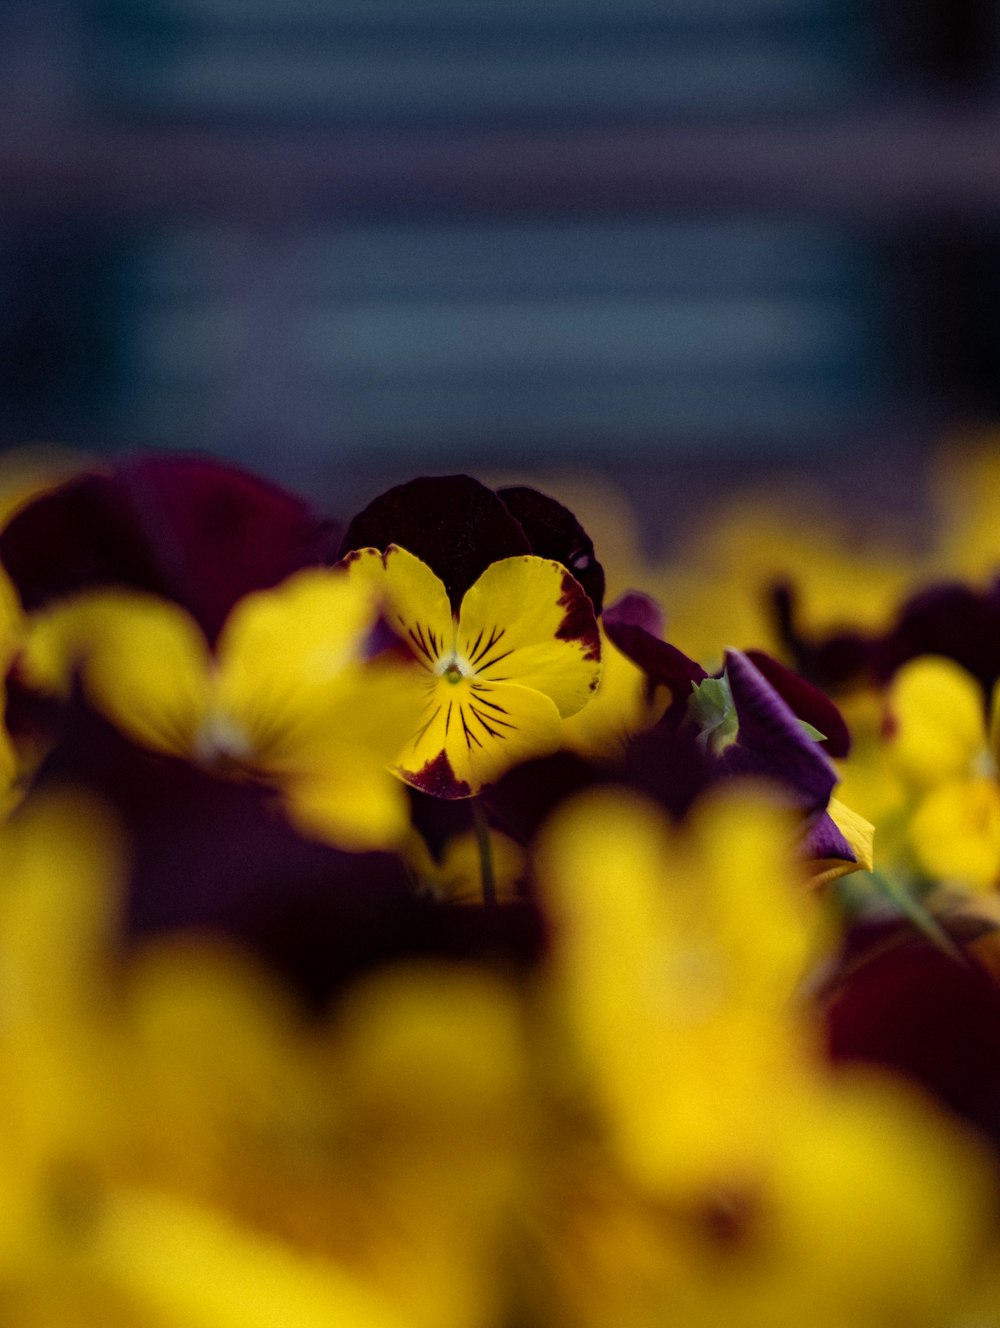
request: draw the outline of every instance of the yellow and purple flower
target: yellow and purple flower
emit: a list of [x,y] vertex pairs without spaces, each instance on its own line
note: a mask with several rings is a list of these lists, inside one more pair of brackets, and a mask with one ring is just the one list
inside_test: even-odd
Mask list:
[[601,642],[596,616],[601,606],[604,577],[590,542],[571,513],[553,500],[528,488],[491,491],[466,475],[415,480],[383,494],[350,523],[342,544],[343,563],[352,579],[366,584],[385,607],[387,620],[407,645],[424,675],[425,702],[421,720],[393,763],[398,775],[414,787],[441,798],[472,797],[520,762],[558,749],[563,718],[576,714],[596,692],[601,674]]
[[395,759],[393,768],[412,786],[438,797],[458,798],[474,796],[515,764],[558,748],[562,718],[575,713],[590,699],[600,680],[600,639],[590,599],[562,564],[528,554],[492,562],[463,596],[457,614],[453,613],[444,583],[429,567],[404,549],[391,544],[385,552],[365,548],[349,554],[344,563],[352,580],[369,585],[385,609],[387,620],[409,644],[424,675],[425,701],[418,728]]

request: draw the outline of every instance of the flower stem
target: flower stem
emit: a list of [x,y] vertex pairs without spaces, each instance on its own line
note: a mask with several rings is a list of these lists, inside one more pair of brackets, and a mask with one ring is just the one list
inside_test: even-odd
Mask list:
[[932,913],[902,884],[880,871],[872,870],[868,874],[880,890],[919,931],[947,956],[965,967],[969,967],[969,960],[947,933]]
[[485,811],[479,798],[472,798],[473,820],[479,852],[480,860],[483,903],[487,909],[495,908],[497,901],[494,867],[488,820]]

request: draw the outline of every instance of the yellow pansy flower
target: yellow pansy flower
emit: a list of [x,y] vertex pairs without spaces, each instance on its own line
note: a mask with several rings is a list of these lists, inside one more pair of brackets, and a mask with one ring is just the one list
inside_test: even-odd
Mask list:
[[279,788],[289,811],[303,828],[350,850],[377,847],[399,841],[409,821],[405,797],[384,767],[412,726],[419,706],[415,669],[397,657],[369,660],[366,655],[379,610],[367,588],[334,569],[305,569],[274,588],[246,595],[228,616],[214,652],[193,618],[182,607],[152,595],[124,590],[90,591],[36,615],[19,666],[26,683],[41,690],[66,695],[77,675],[89,702],[138,745],[161,754],[189,759],[224,775],[259,778]]
[[801,1052],[800,1035],[786,1008],[816,949],[819,906],[796,885],[791,823],[762,799],[721,798],[702,808],[690,830],[672,830],[659,811],[634,795],[602,792],[582,796],[553,819],[539,848],[539,872],[554,921],[557,971],[575,1037],[592,1069],[594,1084],[624,1165],[647,1183],[672,1183],[725,1170],[767,1132],[767,1100],[792,1075]]
[[996,763],[998,732],[996,706],[992,721],[988,723],[981,686],[951,659],[924,655],[908,662],[896,674],[885,699],[891,725],[884,749],[890,768],[907,791],[906,841],[920,868],[932,878],[982,892],[1000,882],[1000,792]]
[[371,547],[352,552],[344,561],[352,582],[368,585],[385,604],[388,620],[410,647],[423,672],[425,702],[418,727],[396,756],[394,767],[404,781],[439,798],[471,797],[518,762],[556,750],[560,742],[562,718],[577,713],[590,699],[601,678],[601,641],[590,600],[563,564],[529,554],[492,563],[465,593],[457,613],[453,613],[444,582],[424,563],[401,547],[390,544],[384,554]]
[[964,1302],[989,1227],[996,1177],[988,1154],[908,1089],[874,1073],[832,1073],[822,1064],[802,983],[822,953],[826,924],[818,900],[797,888],[791,829],[774,807],[748,791],[704,803],[688,830],[673,829],[652,806],[619,792],[588,793],[559,813],[542,836],[540,882],[553,916],[553,961],[546,977],[559,1040],[543,1043],[549,1072],[563,1088],[567,1117],[583,1124],[552,1184],[551,1270],[569,1320],[590,1328],[618,1322],[641,1328],[676,1322],[701,1328],[795,1328],[804,1321],[827,1328],[879,1328],[890,1322],[942,1328]]

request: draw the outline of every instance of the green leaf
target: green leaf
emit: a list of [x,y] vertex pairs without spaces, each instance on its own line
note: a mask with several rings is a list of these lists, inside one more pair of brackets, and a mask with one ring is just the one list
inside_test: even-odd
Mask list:
[[707,678],[699,684],[693,684],[687,711],[698,728],[700,741],[715,754],[736,740],[738,729],[738,718],[727,676],[723,674],[720,678]]
[[817,742],[826,741],[827,736],[810,723],[800,718],[796,718],[798,723],[808,737]]
[[906,885],[898,881],[890,874],[875,871],[865,874],[871,879],[881,893],[929,940],[940,950],[963,965],[968,962],[960,949],[949,936],[936,917],[915,895]]

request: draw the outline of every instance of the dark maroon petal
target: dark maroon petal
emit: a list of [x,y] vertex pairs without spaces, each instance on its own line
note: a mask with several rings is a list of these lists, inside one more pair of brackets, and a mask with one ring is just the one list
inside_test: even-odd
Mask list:
[[435,797],[446,799],[463,799],[471,796],[472,790],[468,783],[457,778],[448,759],[446,752],[442,751],[414,774],[408,775],[408,779],[418,790]]
[[104,721],[78,704],[67,719],[64,737],[41,770],[38,783],[81,782],[111,804],[124,829],[131,859],[123,922],[127,937],[190,930],[223,933],[250,945],[309,998],[320,1000],[358,972],[407,950],[417,909],[398,859],[385,853],[349,854],[299,835],[285,819],[272,792],[257,785],[220,780],[183,761],[159,758],[138,750]]
[[639,591],[626,591],[610,605],[605,608],[604,615],[605,626],[610,621],[618,627],[638,627],[659,640],[665,636],[665,616],[661,607],[651,596]]
[[987,696],[1000,676],[1000,584],[981,592],[961,583],[943,583],[925,588],[904,604],[891,628],[880,636],[869,636],[846,629],[811,639],[801,631],[796,622],[796,598],[789,585],[776,586],[771,595],[779,634],[794,660],[797,671],[827,691],[840,692],[865,681],[884,685],[905,662],[922,655],[942,655],[955,661],[979,681]]
[[904,605],[894,626],[877,645],[875,667],[880,680],[885,682],[908,660],[927,654],[942,655],[955,661],[979,681],[988,696],[1000,674],[1000,586],[981,593],[962,583],[945,583],[926,588]]
[[848,728],[838,708],[824,693],[761,650],[748,650],[744,653],[790,707],[796,716],[813,726],[824,735],[824,749],[828,755],[840,759],[848,756],[852,740]]
[[824,813],[810,820],[806,827],[803,839],[803,852],[807,858],[815,860],[828,860],[833,859],[856,863],[858,858],[844,835],[828,813]]
[[726,651],[726,670],[738,720],[737,739],[721,751],[717,759],[733,775],[757,776],[773,780],[790,790],[797,805],[808,811],[824,811],[839,777],[819,744],[805,733],[792,710],[751,661],[739,651]]
[[670,688],[676,698],[686,700],[692,686],[708,677],[704,669],[675,646],[656,637],[645,627],[633,622],[637,607],[630,603],[623,604],[619,601],[606,610],[603,619],[606,634],[613,645],[645,672],[651,686],[663,685]]
[[771,588],[770,599],[777,633],[794,664],[796,673],[826,692],[838,694],[873,678],[875,674],[875,640],[862,633],[846,627],[813,639],[803,632],[797,621],[797,596],[792,586],[786,583],[780,583]]
[[449,840],[473,829],[473,813],[471,799],[452,800],[435,797],[412,787],[408,787],[412,823],[425,842],[432,856],[437,862],[441,861]]
[[[560,598],[557,603],[564,611],[564,616],[555,633],[557,639],[581,643],[584,659],[598,661],[601,657],[601,637],[592,602],[574,576],[567,571],[562,577]],[[594,678],[590,690],[596,690],[600,679]]]
[[453,607],[457,612],[464,594],[492,562],[533,551],[520,524],[493,491],[467,475],[419,478],[396,487],[377,497],[351,521],[340,547],[339,558],[356,549],[372,547],[384,552],[391,543],[402,547],[426,563],[444,581]]
[[521,526],[529,541],[531,552],[540,557],[561,562],[582,586],[593,604],[594,612],[599,615],[602,609],[605,586],[604,570],[596,558],[593,543],[571,511],[553,499],[529,487],[505,487],[497,491],[499,497]]
[[484,792],[483,801],[490,813],[491,819],[500,829],[522,844],[528,843],[548,816],[566,799],[603,781],[608,775],[603,769],[575,754],[565,751],[523,763],[507,772],[496,784]]
[[328,561],[337,533],[301,500],[258,477],[216,461],[191,457],[152,457],[128,461],[111,474],[86,474],[43,496],[17,515],[0,537],[0,555],[27,610],[88,587],[117,584],[162,595],[186,607],[213,642],[234,603],[248,592],[273,586],[298,569]]
[[846,978],[828,1001],[824,1012],[828,1049],[834,1060],[841,1062],[867,1062],[909,1076],[947,1106],[983,1130],[1000,1146],[1000,992],[977,967],[960,963],[920,939],[878,953]]
[[77,477],[57,489],[40,496],[14,518],[0,536],[0,555],[26,610],[33,612],[52,600],[92,587],[118,583],[141,589],[162,591],[162,580],[156,567],[154,554],[127,503],[116,479],[111,475],[91,474]]
[[669,712],[651,729],[635,737],[628,746],[625,757],[623,777],[630,786],[655,799],[676,819],[684,818],[698,798],[713,784],[724,777],[725,771],[719,762],[710,757],[693,726],[680,721],[684,710],[677,709],[673,715]]

